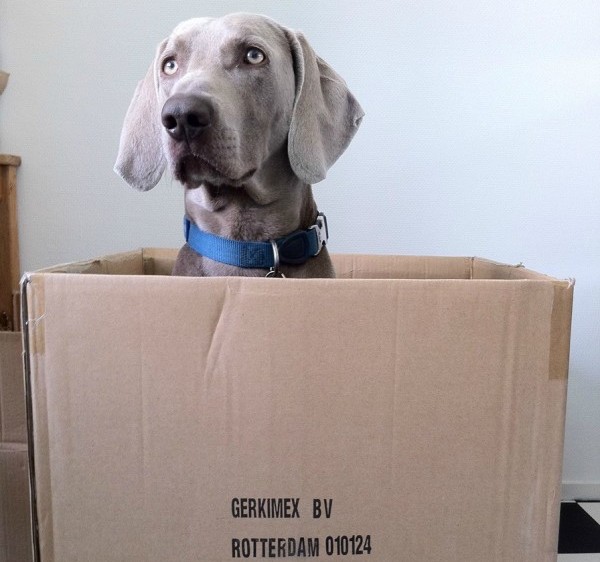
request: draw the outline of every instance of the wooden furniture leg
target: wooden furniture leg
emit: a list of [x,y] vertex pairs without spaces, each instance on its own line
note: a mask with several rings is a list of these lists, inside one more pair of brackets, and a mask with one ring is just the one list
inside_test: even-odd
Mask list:
[[0,154],[0,330],[19,330],[18,301],[20,272],[16,200],[16,172],[21,163],[21,157]]

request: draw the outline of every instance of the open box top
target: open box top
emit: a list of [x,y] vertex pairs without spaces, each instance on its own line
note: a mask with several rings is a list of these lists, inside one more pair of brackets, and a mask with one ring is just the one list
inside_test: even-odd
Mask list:
[[[541,280],[566,285],[572,284],[571,280],[559,280],[525,268],[522,264],[509,265],[481,258],[472,257],[403,256],[393,255],[332,254],[337,279],[454,279]],[[144,248],[136,250],[110,255],[88,260],[58,265],[40,270],[39,273],[52,273],[154,275],[170,275],[177,255],[178,249]]]

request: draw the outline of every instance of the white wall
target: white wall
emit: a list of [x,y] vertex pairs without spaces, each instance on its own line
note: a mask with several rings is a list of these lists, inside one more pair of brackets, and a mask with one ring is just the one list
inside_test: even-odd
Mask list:
[[112,171],[122,119],[137,81],[143,76],[158,43],[179,20],[198,15],[218,15],[232,11],[262,12],[305,32],[318,52],[344,76],[368,114],[354,142],[315,193],[321,209],[327,214],[332,231],[331,250],[341,252],[474,255],[525,265],[557,277],[577,277],[568,411],[564,481],[588,485],[576,492],[600,496],[600,115],[600,6],[597,0],[539,0],[442,1],[336,0],[304,1],[260,0],[149,1],[2,0],[0,7],[0,67],[12,74],[7,90],[0,100],[0,152],[22,155],[18,197],[23,270],[143,246],[179,246],[181,242],[182,189],[168,178],[147,194],[133,193]]

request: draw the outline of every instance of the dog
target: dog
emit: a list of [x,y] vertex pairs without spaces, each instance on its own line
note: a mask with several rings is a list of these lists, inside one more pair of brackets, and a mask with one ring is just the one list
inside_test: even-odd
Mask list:
[[303,35],[260,15],[232,14],[221,18],[197,18],[182,22],[157,48],[156,55],[144,79],[138,85],[124,119],[115,171],[132,187],[146,192],[158,183],[166,167],[185,188],[185,244],[179,252],[173,270],[173,275],[200,276],[222,276],[335,277],[334,270],[326,246],[328,234],[325,216],[319,213],[310,186],[324,179],[329,168],[348,147],[365,114],[343,80],[325,61],[318,57]]

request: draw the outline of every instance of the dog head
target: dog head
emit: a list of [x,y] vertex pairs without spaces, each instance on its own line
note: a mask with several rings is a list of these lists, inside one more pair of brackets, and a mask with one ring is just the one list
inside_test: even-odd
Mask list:
[[323,180],[329,168],[345,150],[358,128],[364,113],[340,76],[315,53],[302,34],[290,30],[265,17],[245,14],[233,14],[220,19],[200,18],[182,22],[158,47],[155,58],[144,79],[138,84],[124,121],[115,171],[133,187],[144,191],[156,186],[168,164],[176,179],[191,189],[202,184],[239,186],[266,167],[274,155],[284,151],[291,170],[302,181],[311,184]]

